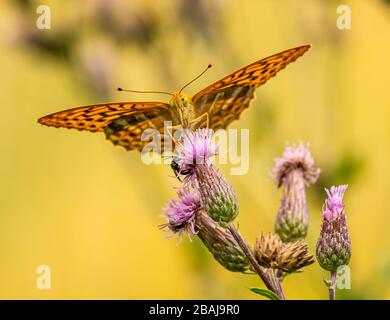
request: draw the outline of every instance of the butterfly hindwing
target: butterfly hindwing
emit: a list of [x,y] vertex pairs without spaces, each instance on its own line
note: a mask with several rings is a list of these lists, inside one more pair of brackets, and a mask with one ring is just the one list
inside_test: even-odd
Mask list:
[[209,126],[214,129],[225,128],[229,123],[238,118],[241,112],[248,107],[250,102],[254,96],[254,89],[265,83],[269,79],[274,76],[288,64],[293,62],[307,51],[311,47],[309,45],[299,47],[290,49],[255,62],[231,74],[207,87],[195,95],[192,99],[198,116],[208,112],[209,116]]
[[[161,108],[150,108],[142,111],[123,116],[113,121],[105,127],[104,131],[107,139],[111,141],[115,145],[119,145],[128,150],[137,150],[142,151],[147,144],[153,145],[155,151],[161,154],[164,147],[164,142],[170,141],[169,137],[164,136],[164,121],[170,121],[171,117],[169,110]],[[150,144],[153,142],[157,143],[157,145]]]

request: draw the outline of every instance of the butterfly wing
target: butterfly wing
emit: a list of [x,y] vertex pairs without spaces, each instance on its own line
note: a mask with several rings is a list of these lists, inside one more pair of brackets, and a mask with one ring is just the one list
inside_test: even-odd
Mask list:
[[254,96],[254,90],[263,84],[269,79],[274,76],[281,70],[301,56],[310,48],[310,44],[284,51],[263,59],[249,65],[231,74],[200,91],[192,99],[198,116],[208,113],[209,117],[209,126],[214,129],[225,128],[234,120],[239,118],[242,111],[248,107],[250,102]]
[[85,130],[93,132],[99,131],[103,131],[106,126],[113,121],[118,118],[138,112],[142,112],[151,108],[169,109],[169,104],[158,102],[124,102],[122,103],[109,103],[92,105],[79,107],[58,112],[42,117],[37,121],[42,125],[58,127],[73,128],[80,130]]
[[171,121],[171,115],[168,109],[158,108],[150,108],[146,110],[121,117],[113,121],[106,126],[104,130],[107,139],[111,141],[115,145],[121,146],[128,150],[149,151],[154,151],[161,154],[165,151],[169,151],[168,147],[172,143],[171,138],[168,133],[169,128],[166,128],[166,124],[165,121]]
[[108,140],[110,140],[116,145],[124,146],[127,150],[140,149],[147,143],[141,141],[141,137],[143,130],[150,128],[155,129],[162,133],[165,120],[170,120],[171,118],[168,104],[160,102],[125,102],[121,103],[109,103],[79,107],[62,111],[41,118],[37,121],[42,125],[58,127],[72,128],[94,132],[104,131]]

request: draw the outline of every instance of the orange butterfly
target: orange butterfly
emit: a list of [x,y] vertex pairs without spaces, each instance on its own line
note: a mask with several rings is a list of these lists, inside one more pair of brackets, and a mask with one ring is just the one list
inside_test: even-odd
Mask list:
[[164,121],[170,121],[173,129],[179,127],[193,130],[205,125],[215,130],[226,127],[234,120],[238,119],[242,111],[249,106],[250,102],[254,97],[254,90],[275,75],[279,71],[302,55],[309,49],[311,45],[306,45],[281,52],[253,63],[231,74],[207,87],[191,97],[181,92],[184,88],[202,75],[206,70],[176,93],[167,93],[172,96],[170,103],[156,102],[133,102],[107,103],[80,107],[66,110],[42,117],[37,121],[41,124],[49,126],[72,128],[94,132],[104,131],[106,138],[110,140],[116,145],[122,146],[128,150],[136,149],[141,151],[148,141],[143,141],[141,136],[145,129],[157,129],[161,134],[161,140],[164,144]]

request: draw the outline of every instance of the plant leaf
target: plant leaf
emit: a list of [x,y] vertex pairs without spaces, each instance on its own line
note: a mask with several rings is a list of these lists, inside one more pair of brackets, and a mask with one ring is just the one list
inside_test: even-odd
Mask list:
[[331,281],[327,279],[324,278],[323,281],[328,288],[331,286]]
[[265,289],[257,288],[254,287],[249,289],[254,293],[265,297],[271,300],[280,300],[279,296],[273,292],[269,290]]

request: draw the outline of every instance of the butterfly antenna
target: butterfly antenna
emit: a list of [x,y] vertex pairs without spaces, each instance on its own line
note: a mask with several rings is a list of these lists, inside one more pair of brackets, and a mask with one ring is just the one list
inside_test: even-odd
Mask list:
[[192,80],[181,88],[179,92],[180,93],[181,93],[183,89],[184,89],[195,81],[203,75],[208,69],[212,67],[212,66],[213,65],[209,64],[206,69],[202,71],[199,75]]
[[123,91],[137,93],[151,93],[164,94],[171,95],[172,97],[172,93],[161,91],[144,91],[134,90],[124,89],[119,87],[118,86],[117,91]]

